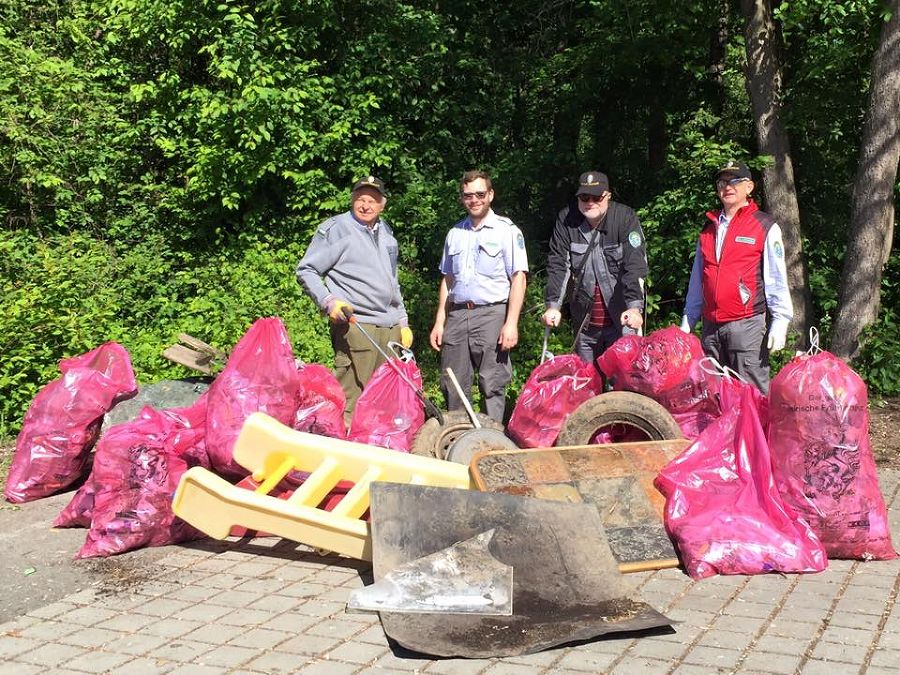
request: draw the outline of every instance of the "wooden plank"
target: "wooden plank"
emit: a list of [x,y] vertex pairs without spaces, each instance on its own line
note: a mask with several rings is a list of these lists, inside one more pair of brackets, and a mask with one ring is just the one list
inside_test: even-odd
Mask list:
[[212,370],[211,366],[212,356],[189,348],[183,345],[177,344],[169,347],[163,351],[162,356],[171,361],[206,374],[211,374]]
[[226,353],[214,347],[195,337],[185,333],[179,333],[178,338],[179,342],[194,350],[210,355],[211,357],[224,360],[227,356]]

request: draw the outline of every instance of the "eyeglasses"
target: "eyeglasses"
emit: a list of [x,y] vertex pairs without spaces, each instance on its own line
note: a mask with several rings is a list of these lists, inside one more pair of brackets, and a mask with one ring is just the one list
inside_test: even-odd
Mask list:
[[744,177],[730,179],[728,180],[724,179],[720,179],[716,180],[715,185],[717,190],[721,190],[728,186],[733,186],[743,182],[749,181],[751,179]]
[[485,191],[479,191],[475,192],[462,192],[461,196],[463,200],[469,200],[476,199],[480,200],[484,199],[488,193]]
[[609,194],[608,192],[601,195],[594,195],[584,194],[578,195],[578,200],[583,203],[592,202],[602,202]]

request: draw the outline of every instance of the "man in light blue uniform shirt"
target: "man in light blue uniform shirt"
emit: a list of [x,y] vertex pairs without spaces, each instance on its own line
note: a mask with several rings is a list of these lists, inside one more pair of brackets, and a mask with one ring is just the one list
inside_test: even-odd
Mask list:
[[464,393],[469,396],[476,369],[485,412],[494,420],[503,422],[506,388],[513,375],[509,352],[518,342],[518,321],[524,299],[528,266],[523,234],[511,221],[494,213],[491,208],[494,195],[490,176],[482,171],[468,171],[460,180],[460,197],[468,216],[454,226],[447,235],[440,267],[442,275],[437,313],[430,337],[432,347],[441,352],[441,385],[450,411],[462,409],[463,403],[446,375],[447,366],[452,369]]
[[347,325],[347,314],[354,314],[367,333],[385,350],[389,341],[397,341],[409,348],[413,338],[400,290],[397,272],[398,244],[389,226],[380,216],[386,203],[384,183],[374,176],[368,176],[354,183],[351,195],[351,210],[329,219],[319,226],[296,270],[297,279],[307,293],[331,321],[331,337],[335,355],[335,374],[346,396],[345,421],[349,423],[352,412],[365,384],[384,359],[360,331]]

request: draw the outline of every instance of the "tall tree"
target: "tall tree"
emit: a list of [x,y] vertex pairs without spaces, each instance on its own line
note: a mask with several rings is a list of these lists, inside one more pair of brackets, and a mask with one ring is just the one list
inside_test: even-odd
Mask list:
[[831,337],[831,350],[839,357],[852,360],[860,352],[862,331],[875,322],[879,310],[882,273],[891,251],[895,216],[893,195],[900,161],[900,118],[897,105],[900,100],[900,0],[890,0],[888,8],[889,16],[881,28],[880,44],[873,58],[869,101],[862,136],[859,163],[852,192],[850,229],[841,282],[838,306]]
[[787,270],[794,310],[793,326],[805,336],[812,321],[812,300],[808,282],[808,272],[802,249],[802,236],[799,210],[789,138],[782,116],[783,70],[781,51],[781,30],[773,16],[771,0],[740,0],[745,21],[745,42],[747,57],[747,84],[755,122],[759,154],[773,156],[775,162],[763,170],[763,184],[765,189],[767,210],[774,215],[783,232]]

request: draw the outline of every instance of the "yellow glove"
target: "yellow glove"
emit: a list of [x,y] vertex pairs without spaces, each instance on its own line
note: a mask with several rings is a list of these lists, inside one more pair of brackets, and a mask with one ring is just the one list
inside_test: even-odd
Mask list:
[[348,321],[348,316],[353,314],[353,307],[348,303],[344,301],[335,299],[330,302],[326,308],[327,313],[333,323],[344,323]]
[[413,333],[409,327],[401,327],[400,332],[400,340],[403,347],[407,349],[411,348],[413,341]]

